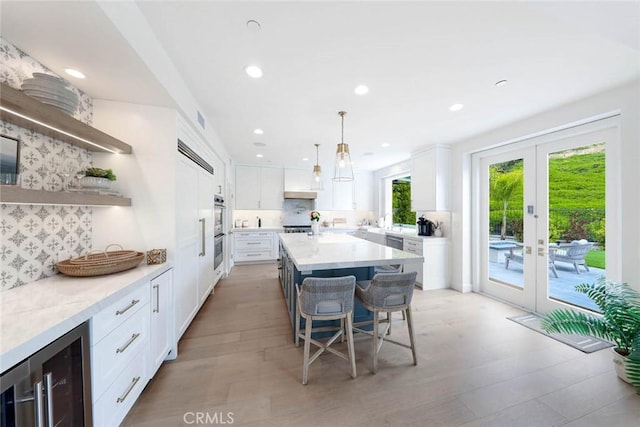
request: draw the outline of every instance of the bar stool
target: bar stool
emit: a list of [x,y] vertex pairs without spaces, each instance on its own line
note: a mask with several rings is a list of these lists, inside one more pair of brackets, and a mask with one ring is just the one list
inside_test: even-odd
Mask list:
[[[356,291],[356,296],[368,310],[373,311],[373,331],[367,331],[354,326],[354,331],[372,335],[372,347],[373,353],[372,372],[376,374],[378,355],[382,345],[386,341],[412,350],[413,364],[417,366],[417,360],[411,310],[411,303],[417,272],[409,272],[407,273],[393,273],[377,274],[369,281],[357,282]],[[390,313],[402,310],[406,314],[406,318],[409,335],[410,345],[384,337],[390,333],[391,322]],[[382,335],[379,334],[379,323],[387,323]],[[387,312],[387,319],[379,319],[379,312]],[[362,322],[356,326],[362,326]]]
[[[348,361],[351,366],[351,377],[356,378],[356,368],[353,338],[353,321],[354,295],[356,280],[354,276],[330,278],[315,278],[309,277],[304,279],[300,288],[296,283],[297,299],[295,330],[295,344],[297,348],[301,337],[304,341],[303,380],[301,384],[307,384],[309,366],[325,351],[332,353]],[[335,327],[326,327],[312,328],[312,320],[340,320],[340,329],[324,344],[310,337],[313,332],[335,330]],[[344,341],[345,329],[348,349],[348,355],[329,347],[339,338]],[[300,316],[306,320],[304,335],[300,331]],[[309,357],[311,343],[319,347],[313,356]]]
[[[389,265],[375,266],[374,269],[374,274],[381,273],[399,273],[403,272],[403,264],[392,264],[394,265]],[[402,311],[402,316],[403,320],[406,320],[406,316],[404,311]],[[388,314],[388,317],[390,317],[390,314]]]

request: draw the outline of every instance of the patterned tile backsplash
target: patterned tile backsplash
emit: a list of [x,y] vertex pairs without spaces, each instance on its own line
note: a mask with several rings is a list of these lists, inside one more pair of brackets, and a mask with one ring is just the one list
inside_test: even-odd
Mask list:
[[[92,249],[92,208],[84,206],[14,205],[1,204],[0,212],[0,292],[56,274],[55,263],[60,259],[82,255]],[[65,179],[73,179],[72,171],[92,166],[92,153],[78,147],[0,120],[0,133],[20,140],[20,184],[23,188],[52,191],[62,191]],[[47,68],[0,37],[0,81],[12,87],[19,89],[23,80],[30,77],[34,71],[53,73]],[[81,104],[73,117],[88,124],[92,121],[92,99],[77,89],[73,88],[79,95]]]

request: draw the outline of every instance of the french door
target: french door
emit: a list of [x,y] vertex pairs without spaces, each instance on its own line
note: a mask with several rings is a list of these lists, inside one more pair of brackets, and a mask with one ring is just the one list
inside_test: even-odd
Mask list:
[[474,158],[479,182],[478,212],[479,282],[481,291],[520,306],[531,311],[543,313],[555,308],[570,306],[579,309],[597,311],[597,307],[585,296],[576,292],[573,287],[580,283],[592,283],[602,276],[609,277],[606,270],[618,268],[608,263],[618,259],[618,206],[617,130],[608,120],[602,121],[476,154]]

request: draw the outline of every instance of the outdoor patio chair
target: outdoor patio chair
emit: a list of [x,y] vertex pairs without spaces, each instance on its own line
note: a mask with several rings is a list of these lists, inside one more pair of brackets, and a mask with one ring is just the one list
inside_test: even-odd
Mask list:
[[[522,245],[520,244],[515,248],[509,248],[509,252],[504,254],[505,264],[505,269],[508,269],[510,261],[516,263],[523,264]],[[557,251],[553,250],[549,250],[549,268],[553,274],[555,278],[559,278],[557,272],[554,262]]]
[[553,262],[559,261],[573,264],[577,274],[581,274],[578,265],[582,265],[586,271],[590,271],[586,263],[585,258],[587,254],[593,247],[593,243],[584,241],[573,241],[570,245],[558,248],[555,252]]

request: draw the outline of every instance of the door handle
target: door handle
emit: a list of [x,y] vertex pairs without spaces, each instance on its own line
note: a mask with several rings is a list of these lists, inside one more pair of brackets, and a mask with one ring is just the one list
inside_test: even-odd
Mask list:
[[52,372],[50,372],[44,375],[44,385],[46,392],[46,427],[53,427],[54,414],[53,409],[53,381]]
[[157,285],[153,285],[153,289],[154,287],[156,290],[156,307],[157,308],[153,309],[154,314],[159,312],[159,297],[160,299],[159,290],[159,285],[155,284]]
[[206,218],[202,218],[198,220],[201,224],[201,250],[199,254],[199,256],[205,256],[206,254],[205,239],[205,224]]
[[36,419],[34,424],[38,427],[44,427],[44,413],[43,390],[43,384],[41,380],[34,385],[35,416]]
[[525,254],[529,255],[532,254],[532,250],[531,246],[525,246]]

